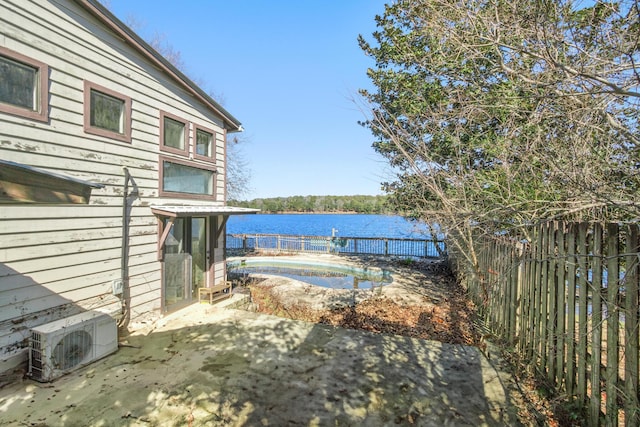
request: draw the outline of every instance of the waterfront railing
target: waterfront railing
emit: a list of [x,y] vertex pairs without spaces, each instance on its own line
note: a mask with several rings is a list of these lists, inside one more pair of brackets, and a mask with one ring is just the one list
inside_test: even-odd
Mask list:
[[428,258],[438,258],[444,255],[446,251],[444,240],[430,239],[387,238],[383,237],[345,237],[263,234],[226,234],[226,248],[229,253],[263,252],[294,253],[326,253],[360,255],[373,255],[407,257]]

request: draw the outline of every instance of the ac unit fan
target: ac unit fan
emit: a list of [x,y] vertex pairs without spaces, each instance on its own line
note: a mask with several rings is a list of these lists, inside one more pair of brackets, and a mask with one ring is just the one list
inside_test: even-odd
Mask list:
[[37,381],[48,382],[66,373],[79,368],[116,351],[118,347],[117,340],[117,328],[115,320],[106,314],[93,311],[89,311],[33,328],[31,334],[29,357],[29,375]]

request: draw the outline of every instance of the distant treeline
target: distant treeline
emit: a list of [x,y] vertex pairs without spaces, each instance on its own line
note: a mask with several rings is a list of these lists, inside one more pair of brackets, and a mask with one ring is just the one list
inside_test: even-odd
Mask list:
[[370,214],[391,213],[392,210],[386,205],[386,196],[353,195],[355,196],[301,196],[266,198],[259,198],[248,201],[229,201],[230,205],[242,207],[259,209],[267,213],[280,213],[284,212],[309,213],[366,213]]

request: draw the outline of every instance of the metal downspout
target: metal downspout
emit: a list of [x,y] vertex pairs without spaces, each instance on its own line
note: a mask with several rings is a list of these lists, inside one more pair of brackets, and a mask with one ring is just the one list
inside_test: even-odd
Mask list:
[[122,206],[122,229],[120,277],[123,285],[122,290],[122,294],[120,295],[123,315],[119,323],[119,327],[123,328],[128,326],[130,315],[130,296],[128,270],[128,256],[129,226],[128,222],[129,218],[129,208],[128,204],[129,188],[130,174],[127,168],[123,166],[124,176],[124,184]]

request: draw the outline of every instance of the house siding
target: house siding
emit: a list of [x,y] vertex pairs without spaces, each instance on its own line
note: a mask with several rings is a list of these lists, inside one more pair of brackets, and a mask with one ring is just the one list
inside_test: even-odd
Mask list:
[[[45,63],[49,68],[49,122],[39,122],[0,112],[0,158],[104,185],[103,189],[93,189],[89,205],[0,205],[0,371],[14,353],[23,351],[29,328],[82,310],[100,308],[114,312],[120,310],[120,300],[112,295],[112,280],[120,279],[123,230],[123,208],[126,168],[130,176],[127,215],[128,237],[129,309],[131,322],[157,316],[161,307],[161,270],[157,255],[157,219],[151,212],[149,205],[178,203],[223,205],[225,194],[224,120],[210,109],[76,2],[59,0],[45,1],[3,0],[0,4],[0,46]],[[160,198],[158,194],[159,124],[160,110],[216,131],[215,164],[215,201]],[[130,143],[86,133],[83,127],[83,89],[86,80],[132,98],[132,137]],[[223,251],[218,248],[215,258],[216,282],[224,278]]]

